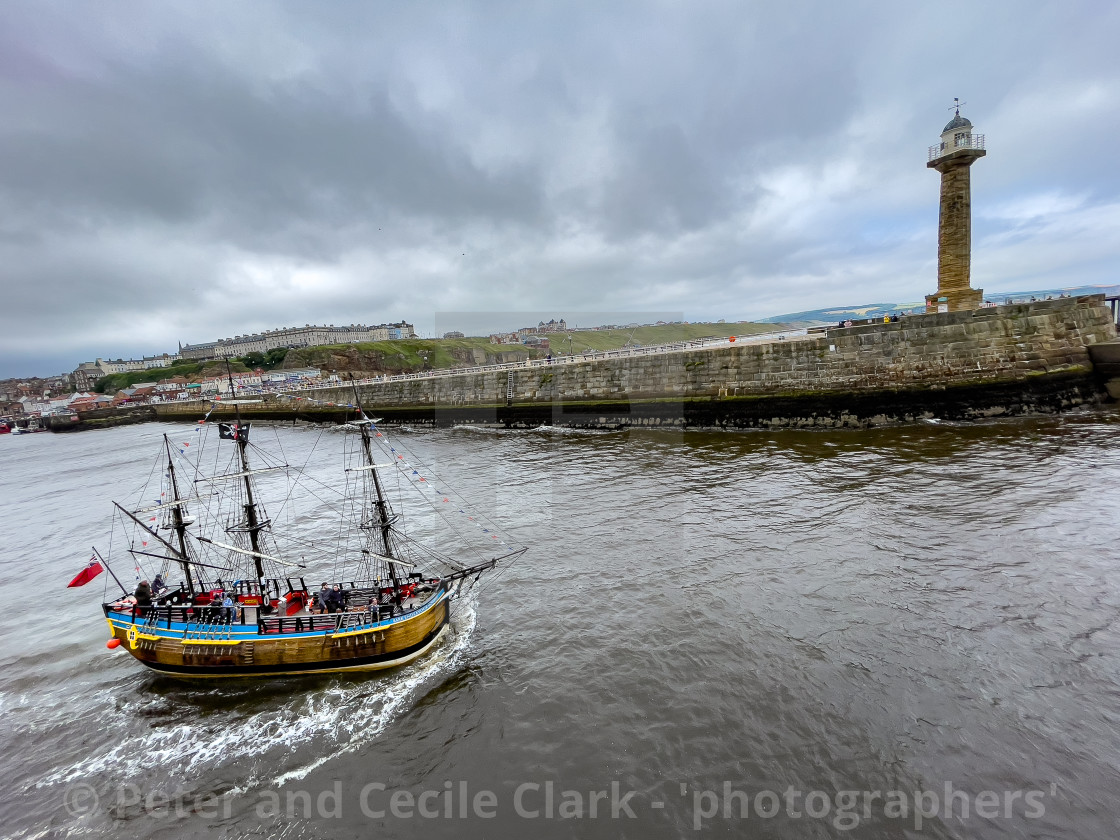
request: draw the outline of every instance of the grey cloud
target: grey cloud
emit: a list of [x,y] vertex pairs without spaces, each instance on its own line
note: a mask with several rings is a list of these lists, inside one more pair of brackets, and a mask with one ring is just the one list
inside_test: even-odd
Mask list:
[[[1105,5],[1022,10],[1015,4],[818,4],[665,3],[557,4],[148,4],[123,13],[95,4],[12,3],[0,9],[0,272],[8,304],[0,320],[6,371],[62,346],[75,362],[96,355],[173,350],[174,340],[197,341],[291,323],[428,318],[444,310],[573,312],[657,307],[689,318],[740,318],[871,299],[918,299],[933,281],[938,181],[923,165],[955,94],[970,100],[965,112],[989,137],[990,154],[974,171],[974,222],[975,265],[987,287],[1070,269],[1060,242],[1095,236],[1091,213],[1117,203],[1118,170],[1110,161],[1120,113],[1120,73],[1110,49],[1120,33],[1120,11]],[[1043,194],[1082,200],[1074,231],[1037,221],[1030,263],[1007,253],[1014,214],[984,211]],[[1111,275],[1120,245],[1105,244],[1075,271],[1088,282]]]

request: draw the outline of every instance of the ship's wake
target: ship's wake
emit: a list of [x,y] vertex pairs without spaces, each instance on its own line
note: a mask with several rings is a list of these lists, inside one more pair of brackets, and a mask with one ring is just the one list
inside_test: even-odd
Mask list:
[[[221,767],[223,777],[236,785],[229,792],[300,779],[330,759],[351,752],[378,738],[393,721],[409,710],[433,681],[450,674],[462,664],[477,619],[473,599],[460,598],[447,632],[435,649],[409,665],[374,676],[345,676],[298,678],[263,685],[225,682],[196,688],[193,684],[161,680],[163,690],[151,683],[123,699],[121,686],[103,689],[89,713],[100,717],[106,706],[117,706],[115,715],[127,721],[121,738],[94,748],[94,754],[43,777],[37,787],[109,776],[117,783],[150,778],[153,774],[179,782],[200,778],[200,771]],[[322,680],[309,689],[306,680]],[[105,726],[91,719],[89,726]]]

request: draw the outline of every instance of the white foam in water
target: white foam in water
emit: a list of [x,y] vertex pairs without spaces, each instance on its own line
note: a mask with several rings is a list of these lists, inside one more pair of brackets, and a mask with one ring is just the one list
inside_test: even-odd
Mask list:
[[499,434],[502,430],[492,426],[484,426],[469,424],[457,424],[450,427],[452,431],[466,431],[491,435]]
[[616,433],[611,429],[581,428],[543,424],[527,430],[528,432],[533,433],[556,435],[574,435],[593,436],[613,434]]
[[[218,720],[210,724],[206,718],[130,735],[100,754],[60,769],[40,781],[37,786],[63,783],[110,771],[115,779],[134,778],[155,769],[173,775],[189,771],[195,776],[200,767],[224,765],[241,758],[261,759],[272,749],[294,754],[296,747],[324,737],[330,745],[329,755],[275,776],[269,782],[276,785],[302,778],[332,757],[355,750],[384,731],[391,722],[410,707],[420,688],[432,678],[455,667],[467,647],[476,622],[475,604],[462,597],[443,641],[425,656],[379,680],[343,683],[299,696],[298,682],[292,684],[296,703],[256,712],[236,721]],[[135,701],[121,713],[135,713],[145,706],[143,701]],[[104,692],[97,702],[113,705],[113,692]],[[269,763],[274,767],[284,759],[272,758]],[[256,779],[247,779],[244,784],[254,786]],[[350,738],[343,742],[340,732]]]
[[[466,649],[477,619],[473,602],[453,616],[452,625],[453,637],[405,670],[401,671],[378,687],[378,694],[385,695],[385,701],[380,710],[363,723],[347,715],[352,731],[361,733],[366,739],[353,739],[330,755],[319,758],[303,766],[284,772],[270,781],[276,785],[303,778],[316,768],[335,756],[354,751],[367,740],[378,736],[391,721],[410,704],[417,690],[430,678],[456,665],[462,652]],[[333,715],[329,731],[336,731],[335,727],[342,719],[344,710],[340,706]]]

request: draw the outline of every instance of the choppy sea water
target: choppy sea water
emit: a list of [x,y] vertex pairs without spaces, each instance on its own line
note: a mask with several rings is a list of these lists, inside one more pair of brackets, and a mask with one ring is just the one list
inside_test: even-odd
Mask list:
[[[1120,412],[1106,411],[962,426],[931,424],[870,431],[694,432],[447,429],[402,433],[409,447],[531,552],[459,603],[451,632],[437,651],[410,667],[377,675],[227,683],[177,681],[149,674],[124,651],[110,651],[99,605],[108,574],[79,590],[64,587],[108,534],[111,504],[143,481],[165,430],[176,440],[192,430],[162,423],[80,434],[0,437],[0,731],[0,834],[12,837],[641,837],[1112,837],[1120,810],[1119,625]],[[258,445],[283,448],[287,461],[327,472],[341,467],[330,434],[312,426],[259,431]],[[50,625],[35,623],[31,607],[38,602],[56,611]]]

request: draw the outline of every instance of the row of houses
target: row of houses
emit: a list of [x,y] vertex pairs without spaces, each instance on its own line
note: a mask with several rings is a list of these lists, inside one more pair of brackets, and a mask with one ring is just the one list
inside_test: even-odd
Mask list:
[[413,325],[403,321],[397,323],[372,326],[361,325],[335,326],[307,325],[303,327],[283,328],[197,344],[180,345],[179,354],[183,359],[202,360],[243,356],[251,352],[266,353],[271,350],[282,348],[296,348],[404,339],[416,337]]
[[558,320],[552,319],[548,322],[540,321],[536,327],[523,327],[514,332],[490,334],[490,340],[491,344],[520,344],[545,349],[549,347],[549,340],[545,335],[553,333],[568,332],[568,326],[564,318]]
[[139,359],[106,359],[98,358],[92,362],[82,362],[70,375],[70,384],[75,390],[84,391],[91,389],[102,377],[112,374],[168,367],[179,361],[181,357],[177,354],[165,354],[143,357]]
[[4,416],[11,417],[44,417],[59,414],[71,413],[77,409],[70,408],[72,404],[80,400],[88,400],[94,397],[103,396],[85,393],[73,393],[54,398],[37,396],[23,397],[19,400],[11,403],[4,404],[1,410]]
[[44,378],[36,377],[25,379],[8,379],[0,381],[0,404],[17,401],[26,397],[42,397],[60,393],[66,393],[72,390],[69,377],[66,373]]
[[191,398],[222,397],[247,393],[258,393],[276,387],[313,383],[320,379],[321,371],[313,368],[264,372],[259,370],[228,375],[218,375],[192,380],[179,376],[163,380],[157,383],[143,383],[118,391],[113,398],[116,405],[124,403],[137,404],[167,402]]
[[[45,417],[54,415],[78,413],[97,409],[148,404],[207,397],[229,397],[231,393],[230,378],[224,374],[193,380],[178,376],[154,382],[139,383],[111,394],[99,394],[80,391],[55,398],[31,396],[0,404],[0,416],[12,417],[29,416]],[[260,370],[232,375],[234,394],[259,393],[272,388],[287,387],[315,382],[320,379],[321,371],[313,368],[265,372]]]

